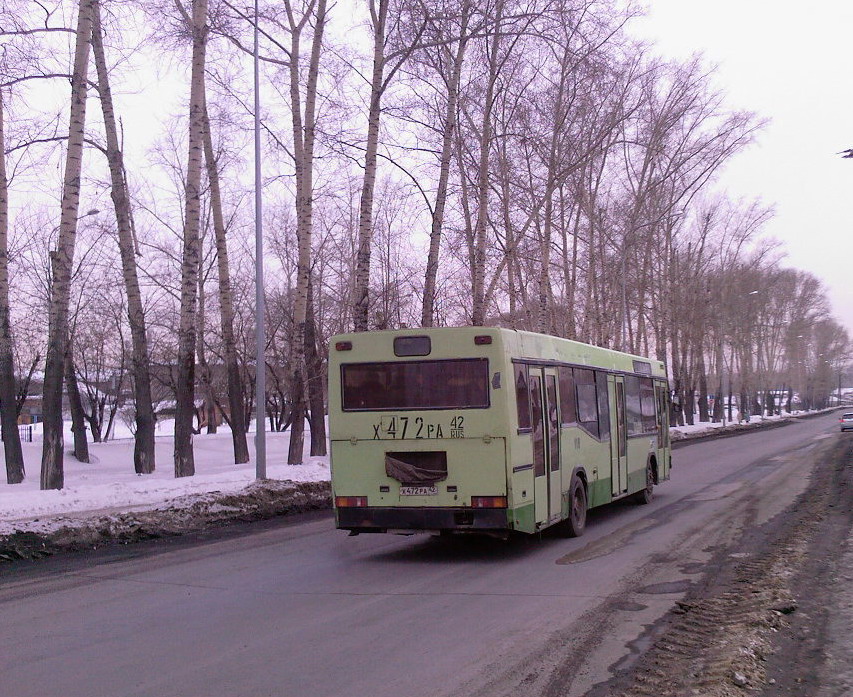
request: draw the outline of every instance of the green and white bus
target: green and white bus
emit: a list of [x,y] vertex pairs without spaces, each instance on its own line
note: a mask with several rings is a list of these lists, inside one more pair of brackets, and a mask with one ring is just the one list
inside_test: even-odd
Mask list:
[[671,459],[668,425],[668,389],[665,365],[658,361],[545,335],[497,328],[464,327],[351,333],[333,337],[330,343],[329,378],[329,412],[333,495],[337,527],[354,533],[435,531],[486,533],[506,537],[512,530],[531,534],[557,524],[570,536],[583,534],[588,509],[631,496],[642,504],[651,501],[653,486],[669,478]]

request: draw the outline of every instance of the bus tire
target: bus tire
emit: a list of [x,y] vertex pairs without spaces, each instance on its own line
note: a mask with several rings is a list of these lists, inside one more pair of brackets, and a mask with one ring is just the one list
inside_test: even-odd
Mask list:
[[569,495],[569,506],[568,517],[564,522],[564,529],[566,537],[580,537],[584,532],[586,523],[588,503],[586,489],[581,479],[577,475],[573,475]]
[[655,479],[653,465],[651,459],[647,462],[646,475],[646,487],[641,491],[634,495],[634,501],[639,504],[644,505],[651,503],[653,499],[654,479]]

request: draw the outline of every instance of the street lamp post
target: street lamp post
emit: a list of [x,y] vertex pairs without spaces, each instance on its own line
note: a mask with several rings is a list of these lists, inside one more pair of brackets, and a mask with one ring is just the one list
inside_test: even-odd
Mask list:
[[254,1],[254,52],[253,59],[254,81],[254,138],[255,160],[255,272],[256,294],[255,322],[256,328],[256,433],[255,437],[256,457],[256,479],[266,479],[265,398],[265,313],[263,271],[262,201],[261,178],[260,106],[259,83],[259,23],[258,0]]

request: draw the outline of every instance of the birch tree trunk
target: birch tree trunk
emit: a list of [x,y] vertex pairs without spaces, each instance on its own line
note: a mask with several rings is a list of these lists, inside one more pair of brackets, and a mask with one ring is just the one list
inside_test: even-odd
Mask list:
[[204,401],[201,410],[197,412],[200,416],[198,432],[205,425],[207,434],[217,434],[216,403],[212,372],[206,356],[205,342],[206,324],[205,320],[206,316],[205,273],[200,273],[198,278],[197,345],[196,353],[197,359],[197,380],[200,385]]
[[553,124],[550,135],[548,150],[547,173],[544,196],[544,217],[540,256],[541,260],[539,276],[537,280],[537,331],[544,333],[553,333],[554,329],[551,279],[550,274],[554,205],[554,197],[558,176],[557,170],[560,146],[563,129],[568,116],[569,106],[565,104],[568,78],[570,70],[570,48],[567,41],[561,58],[560,77],[553,110]]
[[310,5],[299,22],[295,21],[290,2],[286,2],[291,32],[290,71],[291,115],[294,145],[294,160],[296,180],[296,205],[298,260],[294,301],[294,328],[291,347],[291,384],[293,404],[293,414],[287,464],[301,464],[303,460],[304,428],[306,413],[306,363],[305,359],[306,321],[311,268],[312,227],[313,221],[313,160],[315,140],[317,86],[322,38],[326,20],[326,0],[317,0],[316,19],[305,92],[303,117],[300,84],[300,48],[301,32],[311,15]]
[[3,92],[0,88],[0,425],[4,449],[7,483],[12,484],[22,483],[25,475],[25,470],[19,432],[17,426],[17,412],[12,340],[10,318],[8,260],[8,184],[5,163],[4,109]]
[[150,366],[146,326],[135,256],[136,249],[130,200],[124,173],[123,153],[120,149],[114,109],[104,48],[100,14],[100,0],[94,0],[92,46],[97,71],[99,91],[106,136],[106,151],[111,180],[111,196],[115,210],[118,233],[118,242],[127,301],[128,320],[131,332],[132,354],[132,371],[135,406],[135,420],[134,467],[136,474],[149,474],[155,471],[155,418],[151,393]]
[[495,7],[495,21],[489,55],[487,82],[483,109],[482,126],[480,135],[477,196],[478,211],[474,231],[473,265],[472,272],[472,310],[471,321],[474,326],[484,325],[486,310],[485,299],[486,230],[488,219],[489,167],[489,155],[491,143],[492,110],[495,96],[495,87],[498,75],[498,52],[501,41],[501,33],[504,5],[504,0],[498,0]]
[[706,422],[710,420],[708,405],[707,374],[705,365],[704,354],[701,350],[701,345],[697,354],[699,381],[699,396],[698,400],[699,414],[699,422]]
[[369,327],[369,278],[372,235],[373,231],[372,210],[376,176],[378,144],[385,61],[384,49],[389,0],[378,0],[378,9],[375,0],[370,0],[370,9],[374,33],[373,64],[365,157],[365,168],[359,210],[359,226],[353,309],[354,331],[367,331]]
[[63,446],[62,390],[68,333],[68,314],[71,277],[78,217],[84,137],[89,49],[92,27],[92,0],[80,0],[76,33],[75,53],[71,87],[71,102],[68,143],[64,176],[61,215],[54,270],[51,284],[48,343],[43,391],[44,429],[40,489],[62,489],[64,485]]
[[209,187],[217,256],[219,297],[222,337],[224,349],[227,376],[229,411],[229,421],[231,428],[235,464],[249,463],[249,454],[245,426],[246,421],[242,393],[242,381],[239,368],[233,327],[234,321],[233,296],[231,285],[225,222],[223,213],[218,169],[213,147],[209,116],[205,98],[204,107],[204,148]]
[[430,243],[426,267],[421,324],[424,327],[432,327],[434,323],[434,309],[441,240],[448,189],[451,161],[453,153],[453,140],[456,130],[456,118],[459,87],[464,57],[467,44],[467,31],[472,9],[470,3],[465,0],[460,11],[462,14],[459,41],[453,58],[451,74],[447,84],[447,100],[444,117],[444,124],[438,184],[430,234]]
[[325,420],[324,379],[322,368],[322,361],[317,346],[315,305],[313,291],[313,283],[309,280],[305,338],[305,344],[307,375],[307,394],[310,410],[310,456],[326,456],[327,450]]
[[69,339],[65,362],[65,380],[70,412],[71,412],[73,440],[74,445],[73,454],[78,461],[85,463],[90,463],[86,430],[84,410],[77,380],[72,353],[72,344]]
[[192,0],[192,62],[189,113],[189,140],[186,183],[185,221],[183,235],[181,295],[178,345],[174,458],[175,477],[191,476],[195,473],[192,441],[193,431],[195,371],[197,288],[200,263],[200,237],[201,173],[203,154],[204,118],[204,77],[206,46],[208,33],[207,18],[207,0]]

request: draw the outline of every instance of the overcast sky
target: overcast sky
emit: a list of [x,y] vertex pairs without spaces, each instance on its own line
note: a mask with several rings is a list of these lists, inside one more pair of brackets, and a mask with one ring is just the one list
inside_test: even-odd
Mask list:
[[736,158],[722,175],[721,186],[735,196],[757,197],[776,206],[776,218],[766,227],[769,235],[784,242],[788,265],[810,272],[825,281],[836,317],[853,334],[853,159],[845,160],[835,153],[853,147],[853,2],[849,0],[818,0],[808,3],[785,0],[648,0],[649,14],[635,23],[634,33],[653,40],[665,56],[686,57],[699,50],[710,61],[718,65],[718,83],[728,94],[731,107],[753,110],[772,120],[755,145]]

